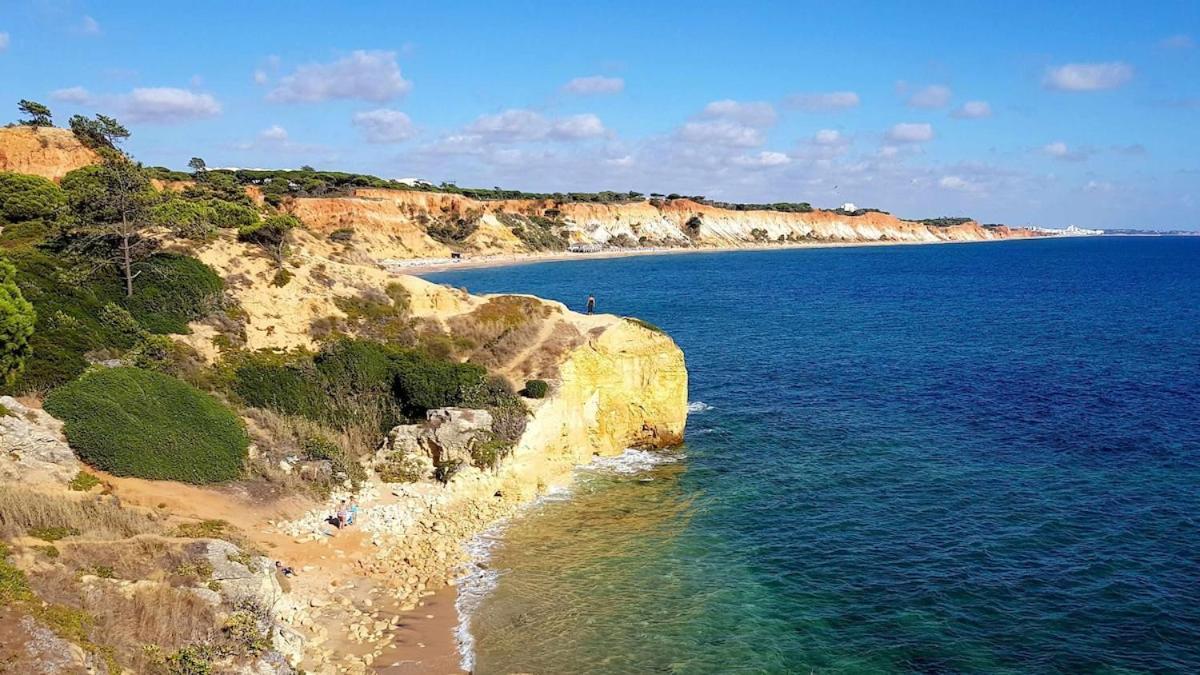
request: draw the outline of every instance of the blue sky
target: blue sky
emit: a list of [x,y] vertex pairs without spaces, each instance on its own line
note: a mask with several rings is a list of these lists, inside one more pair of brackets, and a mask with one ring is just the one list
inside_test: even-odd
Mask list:
[[739,201],[807,201],[822,207],[849,201],[910,217],[968,215],[987,222],[1108,227],[1200,227],[1200,2],[1146,2],[581,3],[209,2],[184,4],[70,0],[6,0],[0,8],[0,101],[28,98],[49,104],[61,124],[73,113],[115,114],[134,132],[125,148],[147,164],[181,168],[196,154],[213,166],[295,167],[306,163],[322,168],[538,191],[611,189],[685,193]]

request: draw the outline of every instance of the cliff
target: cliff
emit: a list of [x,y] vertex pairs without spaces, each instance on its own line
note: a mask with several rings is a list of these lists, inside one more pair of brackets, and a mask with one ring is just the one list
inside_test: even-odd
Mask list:
[[98,162],[97,154],[79,142],[70,130],[57,128],[14,126],[0,128],[0,170],[37,175],[57,181],[71,171]]
[[[545,230],[575,245],[731,248],[772,244],[883,242],[931,243],[949,241],[978,241],[1039,236],[1034,230],[983,226],[973,221],[949,227],[936,227],[878,212],[851,215],[836,211],[815,210],[805,213],[764,210],[730,210],[682,199],[617,203],[559,202],[548,200],[504,200],[482,201],[455,194],[370,188],[355,190],[352,196],[332,198],[296,198],[286,206],[316,233],[327,236],[336,230],[354,230],[354,248],[380,259],[444,258],[452,249],[478,255],[531,253],[540,249],[534,238],[519,235]],[[440,234],[440,242],[429,234]]]

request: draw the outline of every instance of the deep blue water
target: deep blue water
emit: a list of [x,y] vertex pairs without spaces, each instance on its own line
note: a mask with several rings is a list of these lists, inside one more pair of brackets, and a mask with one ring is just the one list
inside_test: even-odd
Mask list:
[[943,246],[915,246],[677,255],[543,264],[436,274],[428,278],[479,292],[524,292],[560,300],[578,309],[593,292],[601,311],[638,316],[669,331],[687,355],[692,400],[712,407],[691,415],[682,459],[631,475],[592,470],[583,475],[571,500],[546,504],[513,524],[491,562],[502,576],[474,620],[479,672],[923,672],[1200,672],[1200,238],[1102,238]]

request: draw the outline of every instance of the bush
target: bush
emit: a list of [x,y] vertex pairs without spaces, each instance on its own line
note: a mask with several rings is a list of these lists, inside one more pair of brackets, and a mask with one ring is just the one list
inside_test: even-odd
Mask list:
[[288,237],[291,231],[301,226],[301,222],[295,216],[285,214],[272,216],[263,220],[244,225],[238,229],[238,241],[255,244],[264,250],[279,267],[286,257]]
[[17,283],[15,267],[5,259],[0,258],[0,384],[9,385],[23,369],[31,352],[30,339],[33,335],[37,316],[32,304],[25,299]]
[[174,254],[157,254],[147,263],[139,280],[140,286],[134,296],[125,300],[126,306],[142,327],[153,333],[189,333],[188,322],[201,318],[213,310],[220,299],[224,286],[223,280],[214,270],[195,258]]
[[418,417],[431,409],[457,405],[462,402],[465,392],[482,382],[486,374],[485,369],[478,365],[439,360],[417,352],[406,352],[396,359],[394,393],[404,412],[411,417]]
[[215,209],[205,203],[192,201],[176,196],[172,196],[149,209],[149,219],[156,225],[168,228],[180,236],[191,239],[202,240],[207,239],[213,232],[216,226],[217,215]]
[[136,368],[116,368],[95,371],[54,391],[46,400],[45,409],[65,422],[64,431],[72,447],[83,461],[116,475],[204,484],[231,480],[239,474],[247,452],[248,438],[239,419],[212,397],[175,378]]
[[250,226],[259,221],[259,213],[251,207],[220,199],[213,198],[208,201],[208,205],[214,212],[214,224],[221,228],[238,228]]
[[[29,342],[32,353],[26,362],[25,370],[9,389],[17,392],[51,389],[79,376],[88,366],[88,352],[120,353],[136,345],[143,331],[155,333],[187,333],[188,322],[202,317],[218,304],[224,284],[215,272],[196,259],[174,254],[159,254],[140,264],[139,291],[133,298],[126,298],[120,281],[114,276],[91,277],[88,267],[78,268],[72,259],[34,248],[13,252],[10,257],[16,268],[16,279],[22,293],[36,310],[36,325]],[[115,320],[121,308],[138,323],[136,329],[123,320]]]
[[38,176],[8,172],[0,172],[0,219],[13,223],[37,219],[55,219],[60,212],[65,210],[67,204],[66,195],[60,187],[48,179]]
[[543,398],[547,395],[549,388],[548,382],[536,378],[536,380],[527,381],[521,394],[529,398],[539,399]]
[[67,485],[73,491],[87,492],[102,482],[94,475],[85,471],[81,470],[76,475]]

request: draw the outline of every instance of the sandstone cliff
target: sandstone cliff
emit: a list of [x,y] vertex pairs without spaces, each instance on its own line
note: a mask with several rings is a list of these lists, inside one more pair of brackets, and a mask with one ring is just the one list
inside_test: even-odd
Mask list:
[[[604,204],[577,202],[562,203],[549,200],[504,200],[482,201],[455,194],[370,188],[355,190],[353,196],[333,198],[297,198],[286,206],[318,234],[327,235],[338,229],[354,230],[355,247],[377,259],[446,258],[451,248],[478,255],[531,253],[537,248],[515,233],[522,228],[548,227],[571,244],[626,247],[637,246],[732,248],[780,243],[793,244],[832,242],[908,242],[977,241],[1038,236],[1035,231],[1003,227],[984,227],[973,221],[949,227],[936,227],[877,212],[851,215],[836,211],[815,210],[804,214],[766,210],[730,210],[682,199]],[[462,226],[471,233],[449,246],[430,237],[431,228]]]
[[98,162],[98,155],[78,141],[70,130],[57,128],[40,128],[21,126],[0,128],[0,170],[37,175],[57,181],[71,171]]

